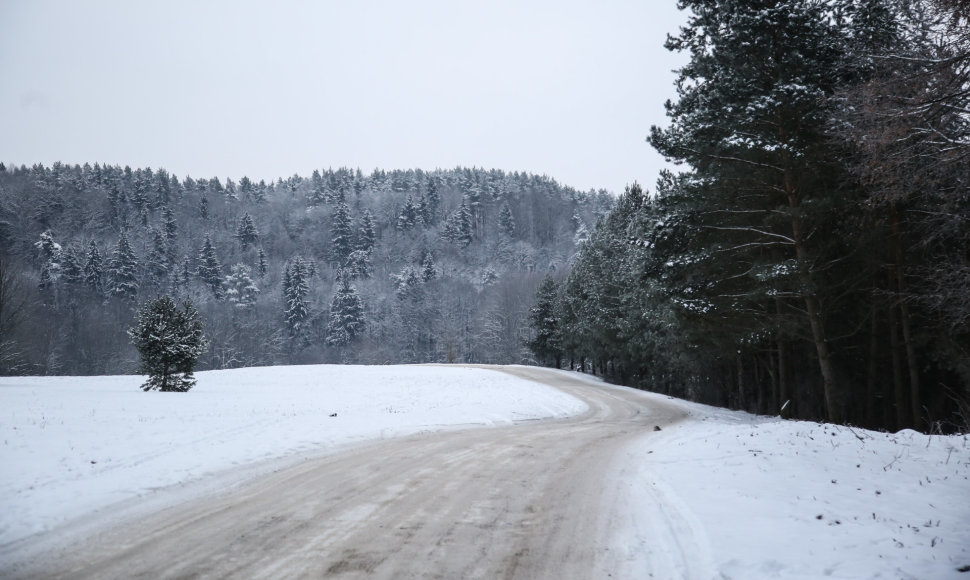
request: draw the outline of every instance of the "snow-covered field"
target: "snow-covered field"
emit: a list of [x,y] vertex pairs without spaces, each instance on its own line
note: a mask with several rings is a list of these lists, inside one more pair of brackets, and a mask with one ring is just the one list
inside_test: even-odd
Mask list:
[[[554,389],[491,371],[450,367],[393,367],[312,366],[260,368],[198,373],[199,385],[188,394],[142,393],[139,377],[0,378],[0,552],[25,537],[76,521],[97,510],[125,502],[151,505],[158,489],[182,486],[190,493],[276,468],[279,463],[329,452],[349,444],[460,425],[498,425],[525,419],[563,416],[583,412],[585,404]],[[616,500],[632,516],[611,524],[612,546],[625,553],[630,578],[646,577],[649,571],[665,570],[673,577],[726,578],[970,578],[959,569],[970,565],[970,440],[966,437],[927,436],[908,431],[889,434],[805,422],[783,421],[680,402],[692,419],[636,439],[618,459],[615,473],[622,490]],[[645,398],[670,399],[642,392]]]
[[[693,419],[637,441],[620,460],[628,485],[623,489],[634,512],[658,514],[618,531],[617,543],[629,550],[632,577],[647,577],[636,572],[651,568],[650,560],[669,559],[668,571],[684,567],[671,557],[668,542],[655,547],[647,538],[679,536],[676,544],[692,556],[692,569],[707,569],[699,577],[733,579],[766,578],[801,578],[970,579],[970,436],[928,436],[909,430],[891,434],[811,422],[785,421],[682,402]],[[645,393],[644,397],[669,398]]]
[[346,444],[468,424],[507,424],[515,420],[565,416],[586,410],[585,404],[552,388],[493,371],[452,367],[395,366],[317,366],[266,367],[197,373],[198,385],[188,393],[145,393],[139,389],[143,376],[0,378],[0,547],[120,501],[151,496],[159,488],[189,484],[237,467],[236,479],[273,468],[272,459],[324,453]]

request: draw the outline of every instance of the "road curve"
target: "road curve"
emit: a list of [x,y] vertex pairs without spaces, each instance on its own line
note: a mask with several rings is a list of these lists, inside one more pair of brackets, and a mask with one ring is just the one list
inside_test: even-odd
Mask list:
[[568,372],[526,367],[493,367],[500,371],[556,387],[588,403],[588,412],[566,420],[525,422],[505,427],[432,433],[383,441],[295,465],[218,494],[182,503],[136,521],[118,524],[68,546],[21,563],[0,576],[64,578],[455,578],[593,578],[607,575],[594,568],[608,550],[604,503],[619,479],[605,476],[619,448],[631,439],[685,417],[677,406],[649,401],[630,390],[597,384]]

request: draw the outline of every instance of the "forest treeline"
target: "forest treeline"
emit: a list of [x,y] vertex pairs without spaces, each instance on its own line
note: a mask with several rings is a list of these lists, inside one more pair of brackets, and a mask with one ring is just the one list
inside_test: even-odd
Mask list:
[[541,276],[565,268],[594,223],[611,209],[616,198],[603,191],[580,192],[544,176],[469,168],[430,171],[322,170],[269,183],[248,179],[177,177],[163,170],[90,164],[0,168],[0,371],[4,374],[102,374],[135,372],[139,359],[125,331],[134,324],[138,306],[160,295],[191,300],[203,318],[210,349],[198,362],[198,370],[295,363],[529,362],[526,315]]
[[678,72],[677,99],[667,104],[670,125],[651,129],[650,144],[685,170],[663,174],[653,195],[629,186],[612,213],[598,224],[567,276],[551,277],[541,285],[531,316],[533,350],[546,364],[593,370],[622,383],[737,409],[893,429],[968,430],[970,415],[970,9],[965,2],[872,0],[681,0],[691,12],[689,23],[667,41],[668,49],[688,53],[691,61]]

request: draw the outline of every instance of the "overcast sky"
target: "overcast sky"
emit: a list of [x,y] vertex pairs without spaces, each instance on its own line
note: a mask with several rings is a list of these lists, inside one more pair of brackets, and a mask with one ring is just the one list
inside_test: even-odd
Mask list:
[[672,0],[479,0],[214,1],[0,0],[0,161],[12,164],[95,162],[166,169],[178,176],[269,179],[331,167],[402,169],[472,166],[545,174],[579,189],[603,188],[616,192],[635,180],[652,189],[663,161],[644,140],[652,124],[666,124],[662,102],[674,96],[672,72],[684,59],[662,48],[666,33],[675,32],[685,19]]

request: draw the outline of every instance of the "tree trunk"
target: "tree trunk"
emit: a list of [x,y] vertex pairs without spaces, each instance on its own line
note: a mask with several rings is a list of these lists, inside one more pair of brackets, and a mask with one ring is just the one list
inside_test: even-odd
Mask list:
[[910,425],[908,414],[909,404],[905,395],[905,388],[900,351],[900,343],[898,323],[895,305],[889,304],[890,343],[892,354],[892,364],[894,391],[894,404],[896,411],[896,428],[901,429]]
[[900,309],[900,323],[905,351],[909,377],[911,414],[914,427],[918,429],[923,428],[919,370],[912,338],[911,319],[908,303],[906,299],[906,286],[904,278],[904,257],[898,211],[893,207],[892,222],[896,285]]
[[[778,366],[778,393],[777,398],[779,414],[784,417],[786,410],[789,417],[794,416],[794,404],[790,402],[791,398],[790,385],[788,381],[788,377],[789,373],[788,368],[789,364],[787,350],[787,345],[781,332],[779,330],[777,338]],[[781,317],[783,309],[780,298],[775,300],[777,314]],[[781,407],[787,405],[783,411]]]
[[835,423],[843,423],[845,406],[844,394],[836,378],[833,361],[824,326],[820,302],[816,292],[810,264],[810,256],[805,244],[805,235],[799,214],[801,201],[791,171],[785,171],[785,188],[789,205],[792,210],[792,237],[800,272],[799,278],[802,285],[806,290],[804,300],[818,359],[820,373],[822,378],[825,407],[828,420]]
[[870,327],[869,356],[867,372],[866,397],[865,410],[865,420],[867,426],[872,426],[876,423],[875,413],[876,386],[878,378],[878,350],[879,346],[878,325],[878,320],[875,296],[875,292],[873,292],[870,313],[871,323]]

